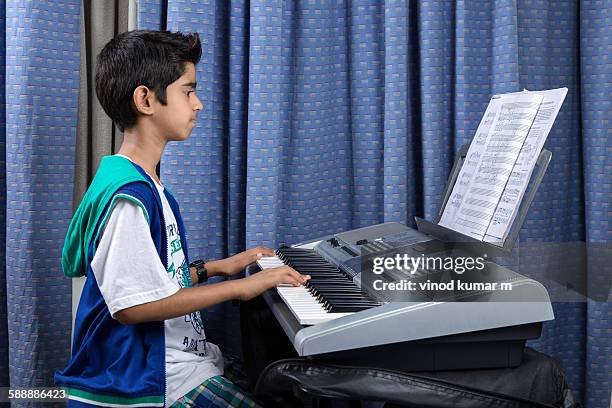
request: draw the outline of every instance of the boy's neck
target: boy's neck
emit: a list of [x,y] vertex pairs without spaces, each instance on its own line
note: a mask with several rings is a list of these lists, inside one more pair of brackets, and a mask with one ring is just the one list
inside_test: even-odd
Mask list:
[[156,168],[161,158],[166,142],[164,138],[158,136],[155,131],[150,132],[143,128],[137,124],[131,128],[124,131],[123,141],[119,150],[117,153],[126,156],[141,167],[152,177],[158,182],[160,182],[156,173]]

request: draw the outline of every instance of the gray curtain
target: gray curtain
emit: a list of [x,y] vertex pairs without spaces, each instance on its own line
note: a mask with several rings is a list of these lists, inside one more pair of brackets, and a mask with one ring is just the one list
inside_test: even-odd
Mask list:
[[[80,38],[80,85],[78,109],[73,204],[74,210],[78,206],[98,167],[103,156],[111,155],[117,152],[121,144],[123,137],[119,129],[115,127],[102,108],[95,94],[95,80],[96,57],[103,46],[116,35],[136,27],[136,0],[84,0],[82,4]],[[85,278],[75,278],[72,285],[73,321],[74,317]]]

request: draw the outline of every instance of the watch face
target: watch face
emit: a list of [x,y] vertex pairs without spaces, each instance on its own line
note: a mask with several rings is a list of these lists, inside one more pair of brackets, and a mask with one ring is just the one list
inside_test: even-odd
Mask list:
[[198,278],[198,282],[203,282],[207,281],[208,277],[207,271],[202,260],[199,260],[194,262],[194,266],[196,269],[196,273]]

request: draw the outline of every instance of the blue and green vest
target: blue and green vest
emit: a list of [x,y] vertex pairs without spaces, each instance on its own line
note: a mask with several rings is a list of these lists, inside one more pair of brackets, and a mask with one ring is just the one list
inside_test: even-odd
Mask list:
[[[165,341],[163,321],[124,325],[112,318],[98,286],[91,265],[99,238],[99,230],[109,216],[116,200],[120,198],[132,200],[143,209],[149,224],[151,236],[163,266],[167,268],[167,240],[161,199],[153,181],[141,167],[120,156],[108,156],[103,159],[99,169],[72,220],[67,233],[62,255],[62,269],[68,277],[87,276],[76,314],[71,358],[67,367],[55,374],[56,385],[66,389],[69,399],[68,406],[121,406],[144,407],[165,406]],[[164,192],[176,218],[186,259],[188,259],[185,229],[178,204],[166,188]]]

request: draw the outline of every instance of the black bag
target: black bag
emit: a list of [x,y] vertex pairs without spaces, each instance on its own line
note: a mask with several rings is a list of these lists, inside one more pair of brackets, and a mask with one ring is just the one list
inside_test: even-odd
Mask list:
[[280,395],[296,389],[311,396],[355,400],[384,401],[397,406],[434,407],[460,407],[464,408],[493,406],[501,408],[536,407],[578,407],[567,384],[563,370],[554,359],[527,348],[520,366],[512,368],[409,373],[365,367],[352,367],[323,364],[303,358],[295,358],[278,361],[268,366],[260,376],[255,390],[257,395]]

